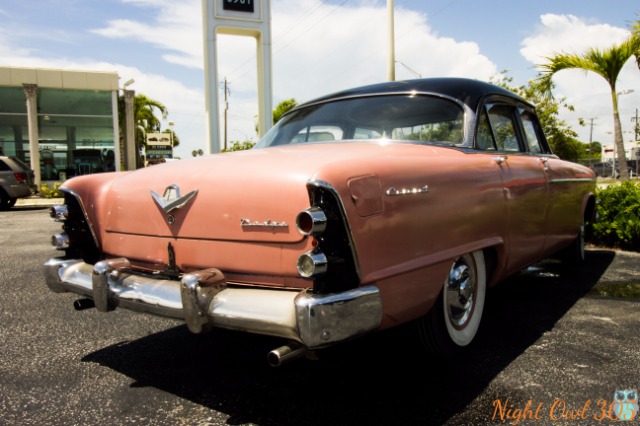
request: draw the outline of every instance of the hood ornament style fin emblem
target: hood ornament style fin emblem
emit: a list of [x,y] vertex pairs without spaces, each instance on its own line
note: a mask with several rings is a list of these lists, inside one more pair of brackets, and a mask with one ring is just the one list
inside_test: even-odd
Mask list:
[[161,196],[153,191],[150,191],[152,197],[156,204],[167,213],[169,213],[176,209],[182,208],[197,194],[198,190],[194,190],[183,196],[180,195],[180,189],[178,185],[174,184],[167,186],[162,196]]

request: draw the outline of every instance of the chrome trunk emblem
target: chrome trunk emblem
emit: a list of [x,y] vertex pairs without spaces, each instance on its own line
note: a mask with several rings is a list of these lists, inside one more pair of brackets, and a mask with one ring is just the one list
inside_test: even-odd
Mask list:
[[180,189],[177,184],[173,184],[166,187],[162,197],[153,191],[150,191],[152,197],[156,204],[167,213],[183,207],[197,194],[198,190],[194,190],[183,196],[180,195]]
[[253,221],[244,218],[240,220],[242,227],[269,227],[273,228],[274,227],[288,227],[288,224],[285,222],[279,222],[270,220],[270,219],[263,222]]

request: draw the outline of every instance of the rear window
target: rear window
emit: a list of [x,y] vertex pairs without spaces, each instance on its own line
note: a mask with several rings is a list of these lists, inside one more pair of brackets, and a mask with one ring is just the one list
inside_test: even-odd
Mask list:
[[310,105],[287,114],[256,144],[257,148],[304,143],[332,143],[351,140],[372,139],[386,139],[431,144],[443,144],[449,146],[462,146],[465,140],[464,129],[464,111],[462,106],[453,101],[436,96],[422,95],[382,95],[340,100]]
[[28,170],[31,168],[28,166],[22,161],[19,158],[15,157],[11,157],[11,160],[17,164],[17,165],[26,170]]

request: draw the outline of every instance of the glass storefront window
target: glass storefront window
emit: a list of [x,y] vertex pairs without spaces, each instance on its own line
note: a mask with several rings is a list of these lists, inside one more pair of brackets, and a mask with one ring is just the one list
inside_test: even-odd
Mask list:
[[23,133],[23,128],[27,127],[26,101],[24,89],[20,87],[0,87],[0,155],[17,156],[24,159],[21,141],[25,139],[28,140],[28,133]]
[[[113,120],[113,98],[113,91],[55,89],[51,88],[37,88],[37,112],[40,159],[40,168],[42,180],[63,180],[74,175],[115,170],[114,157],[118,136],[114,135]],[[14,156],[29,164],[30,160],[29,134],[25,90],[21,87],[0,87],[0,154]]]

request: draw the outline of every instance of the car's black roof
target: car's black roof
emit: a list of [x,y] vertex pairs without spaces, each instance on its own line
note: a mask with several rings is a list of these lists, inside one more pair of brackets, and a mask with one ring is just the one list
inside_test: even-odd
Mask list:
[[438,93],[458,99],[474,110],[480,100],[491,95],[500,95],[512,98],[528,105],[531,104],[512,92],[493,84],[473,79],[463,78],[441,77],[443,78],[430,78],[387,82],[354,88],[338,92],[318,98],[300,105],[299,107],[320,102],[325,102],[334,99],[390,93],[409,93],[413,91],[419,92]]

